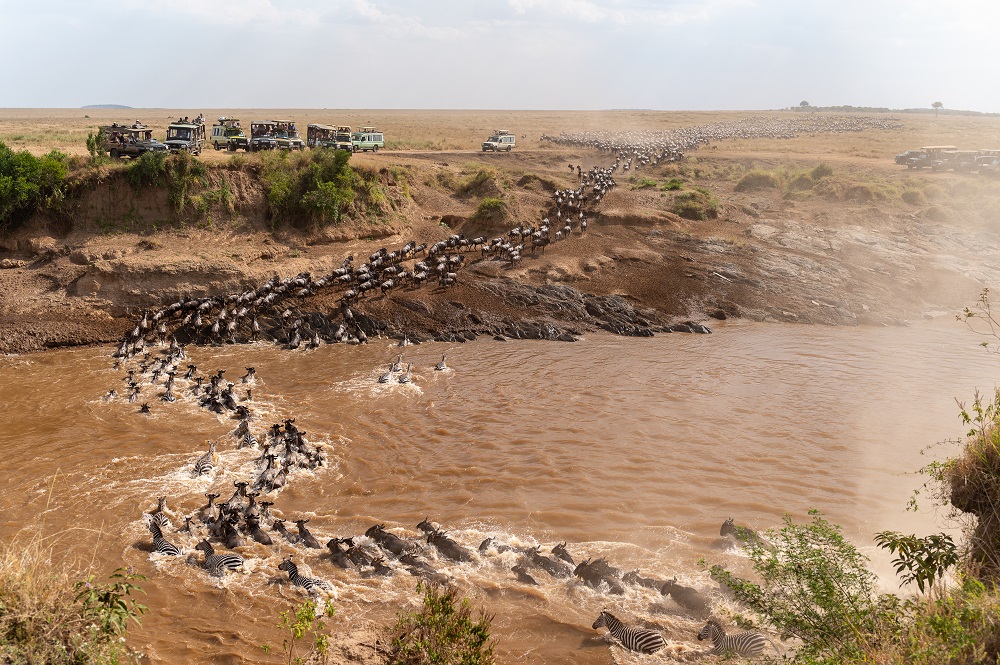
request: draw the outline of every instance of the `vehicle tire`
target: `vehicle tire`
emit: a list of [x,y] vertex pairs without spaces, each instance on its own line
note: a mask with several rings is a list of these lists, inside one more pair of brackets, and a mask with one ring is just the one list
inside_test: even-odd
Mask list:
[[110,152],[110,157],[113,159],[118,159],[120,158],[120,154],[117,149],[111,149]]
[[218,151],[220,150],[220,146],[218,142],[214,142],[214,148],[217,152]]
[[378,151],[378,146],[376,145],[375,147],[374,145],[372,149],[373,153],[377,153]]
[[356,153],[358,150],[358,146],[352,146],[351,152]]
[[511,150],[511,146],[507,146],[506,151],[507,152],[509,153]]

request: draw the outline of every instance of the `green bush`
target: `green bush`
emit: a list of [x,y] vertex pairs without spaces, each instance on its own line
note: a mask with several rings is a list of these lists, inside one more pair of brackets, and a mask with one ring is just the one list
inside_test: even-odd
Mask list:
[[676,191],[682,189],[684,184],[684,180],[679,178],[671,178],[665,182],[661,187],[661,191]]
[[389,665],[493,665],[495,643],[490,640],[490,630],[493,617],[480,610],[478,621],[473,619],[469,601],[465,599],[459,601],[455,589],[429,585],[418,584],[417,590],[424,593],[422,608],[417,611],[400,614],[392,631],[388,659]]
[[903,201],[911,205],[922,205],[926,203],[926,199],[922,191],[918,189],[904,189],[901,195]]
[[821,163],[812,170],[810,174],[813,180],[819,180],[833,174],[833,169],[827,163]]
[[799,525],[786,515],[782,529],[768,531],[766,537],[773,545],[773,550],[765,541],[747,541],[745,547],[761,584],[741,578],[719,566],[711,567],[712,577],[731,589],[737,601],[745,605],[784,635],[799,638],[803,643],[790,660],[797,663],[840,663],[863,659],[864,654],[872,652],[882,641],[895,639],[903,628],[903,616],[897,596],[876,594],[877,578],[867,567],[868,559],[842,536],[840,527],[827,521],[817,511],[809,511],[813,522]]
[[507,207],[503,200],[493,197],[489,197],[482,200],[473,214],[471,218],[474,222],[485,224],[494,224],[499,223],[505,220],[507,216]]
[[735,191],[740,192],[754,191],[762,189],[775,188],[779,187],[780,183],[778,177],[771,173],[767,172],[754,170],[749,172],[742,176],[735,186]]
[[0,233],[7,232],[21,225],[38,207],[59,199],[63,196],[68,168],[66,156],[58,151],[53,151],[39,159],[27,151],[14,152],[0,141]]
[[362,183],[357,174],[348,164],[351,153],[341,150],[321,149],[295,155],[282,151],[262,156],[263,179],[271,216],[275,221],[304,219],[317,223],[339,222],[354,201],[356,188]]
[[142,154],[139,158],[132,161],[126,168],[125,173],[126,179],[136,192],[140,193],[144,187],[165,184],[167,171],[167,153],[149,151]]
[[690,190],[675,195],[672,207],[672,211],[676,214],[687,219],[696,220],[701,220],[718,217],[718,201],[704,190]]
[[133,655],[124,644],[130,624],[139,624],[147,608],[135,600],[135,595],[143,591],[136,583],[145,579],[130,569],[117,569],[106,582],[99,582],[93,575],[74,583],[72,567],[53,564],[52,539],[37,536],[27,543],[11,542],[0,554],[0,663],[43,663],[47,665],[116,664],[133,660]]
[[[336,609],[328,603],[320,614],[319,607],[314,600],[304,600],[302,604],[290,610],[280,612],[281,623],[277,626],[288,636],[283,639],[282,648],[286,663],[326,663],[330,635],[322,618],[333,618]],[[307,651],[301,656],[295,655],[299,643],[308,638],[306,642]],[[270,653],[272,646],[266,644],[261,647],[265,653]]]

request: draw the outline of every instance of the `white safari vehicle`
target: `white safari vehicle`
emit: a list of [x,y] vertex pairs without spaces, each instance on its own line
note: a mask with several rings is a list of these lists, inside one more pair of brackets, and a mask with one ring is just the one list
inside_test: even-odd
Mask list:
[[515,136],[507,130],[496,130],[492,136],[486,141],[482,142],[482,151],[505,151],[510,152],[516,145]]

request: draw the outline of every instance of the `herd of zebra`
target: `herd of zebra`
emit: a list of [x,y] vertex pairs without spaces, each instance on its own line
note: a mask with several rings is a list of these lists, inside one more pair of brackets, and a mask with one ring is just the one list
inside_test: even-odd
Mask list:
[[[587,231],[588,219],[604,196],[616,186],[614,174],[677,159],[705,142],[729,138],[786,137],[802,131],[854,131],[865,128],[892,129],[884,120],[855,117],[846,122],[830,119],[808,122],[756,120],[657,133],[573,134],[542,138],[561,144],[613,152],[616,161],[608,168],[569,167],[579,179],[579,187],[554,190],[550,210],[536,224],[522,223],[493,239],[454,234],[430,245],[413,240],[394,250],[380,248],[359,265],[349,255],[338,268],[317,278],[306,272],[290,277],[274,276],[256,287],[237,293],[199,298],[187,296],[160,308],[143,312],[114,350],[115,367],[126,372],[127,402],[139,402],[144,389],[157,391],[166,404],[184,398],[238,424],[230,434],[236,450],[254,453],[243,462],[251,469],[246,479],[235,481],[233,496],[217,504],[221,491],[206,493],[207,504],[183,518],[178,528],[171,524],[165,498],[143,518],[152,537],[152,551],[176,557],[185,552],[164,534],[183,534],[204,557],[200,563],[212,576],[243,568],[245,559],[234,551],[248,540],[274,547],[276,538],[309,550],[327,550],[326,561],[364,577],[390,576],[400,571],[437,583],[448,583],[450,578],[431,563],[435,558],[458,564],[482,561],[510,553],[517,561],[508,569],[521,584],[537,585],[536,575],[565,580],[579,579],[589,588],[619,596],[629,586],[655,589],[694,616],[708,615],[709,601],[702,592],[669,580],[650,579],[637,571],[623,572],[601,558],[576,563],[562,542],[545,555],[538,547],[519,547],[487,537],[475,552],[426,519],[416,527],[425,533],[421,540],[396,535],[377,523],[361,534],[331,537],[323,547],[307,526],[308,518],[287,519],[271,507],[295,470],[318,470],[328,463],[322,445],[312,444],[291,417],[255,433],[252,406],[256,371],[250,366],[237,383],[224,381],[224,369],[202,376],[194,363],[182,368],[185,344],[216,344],[269,340],[297,350],[338,342],[362,344],[385,327],[360,312],[368,295],[433,282],[443,289],[455,286],[460,270],[477,249],[480,256],[471,260],[499,260],[515,265],[526,252],[544,251],[547,245]],[[759,654],[768,641],[758,633],[726,634],[719,623],[710,619],[697,637],[713,641],[712,653]],[[628,627],[605,610],[592,627],[605,626],[622,647],[647,654],[666,644],[658,632]],[[290,554],[277,567],[293,584],[311,592],[334,594],[334,586],[327,580],[302,574]],[[301,309],[303,301],[329,289],[339,289],[339,321]],[[191,465],[192,477],[215,475],[220,441],[212,441]],[[402,384],[410,378],[399,357],[388,373],[387,383],[398,372]],[[286,521],[296,524],[297,534],[287,530]],[[111,389],[105,399],[117,399],[117,390]],[[444,355],[436,369],[446,369]],[[148,401],[140,409],[149,413]]]

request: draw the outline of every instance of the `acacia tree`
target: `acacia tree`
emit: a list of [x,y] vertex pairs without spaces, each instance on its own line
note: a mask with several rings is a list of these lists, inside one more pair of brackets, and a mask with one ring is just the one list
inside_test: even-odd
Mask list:
[[937,118],[938,112],[942,107],[943,109],[943,103],[939,101],[936,101],[932,103],[932,107],[935,111],[935,115]]

